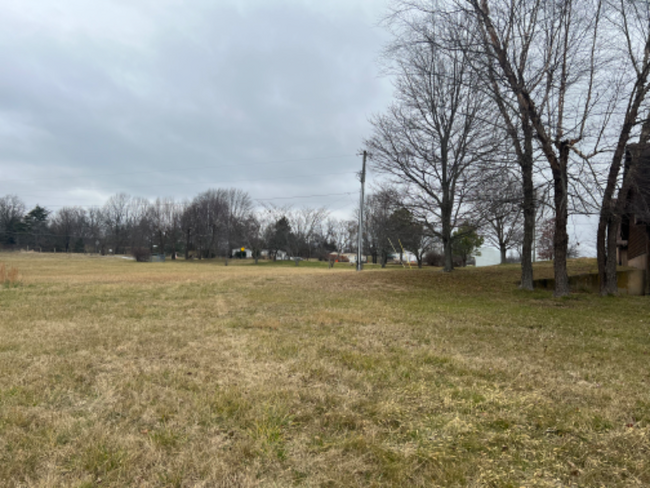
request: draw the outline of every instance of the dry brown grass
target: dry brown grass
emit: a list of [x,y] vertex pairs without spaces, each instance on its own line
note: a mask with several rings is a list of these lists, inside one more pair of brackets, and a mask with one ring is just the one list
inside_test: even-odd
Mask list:
[[[370,270],[358,274],[348,268],[223,265],[207,262],[137,263],[116,258],[13,254],[2,257],[14,269],[20,268],[22,286],[0,288],[0,486],[346,486],[650,486],[649,304],[646,297],[602,298],[585,294],[558,301],[548,292],[525,293],[516,289],[517,268],[466,269],[449,276],[438,271]],[[584,259],[573,264],[580,271],[594,265]]]
[[5,264],[0,262],[0,285],[5,286],[16,286],[19,282],[19,272],[18,268],[11,266],[7,267]]

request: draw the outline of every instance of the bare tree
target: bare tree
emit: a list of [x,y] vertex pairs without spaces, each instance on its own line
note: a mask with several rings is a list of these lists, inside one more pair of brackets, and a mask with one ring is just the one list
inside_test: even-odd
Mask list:
[[119,193],[109,198],[102,210],[102,214],[107,232],[110,237],[110,244],[114,253],[117,254],[123,252],[127,237],[127,227],[129,219],[131,197],[124,193]]
[[244,239],[248,248],[251,250],[255,264],[258,264],[258,261],[266,242],[264,238],[266,226],[264,222],[259,218],[251,213],[243,223],[243,231]]
[[423,16],[415,21],[396,16],[392,24],[396,31],[396,40],[387,53],[396,74],[396,101],[386,113],[372,118],[373,136],[366,142],[373,166],[390,177],[403,196],[402,204],[420,221],[424,223],[429,233],[439,238],[443,243],[445,259],[445,271],[453,270],[452,245],[454,238],[453,230],[469,219],[465,199],[478,178],[472,173],[474,164],[487,158],[494,146],[493,129],[485,123],[487,100],[478,88],[480,80],[467,62],[465,54],[461,50],[441,48],[440,43],[451,36],[452,24],[440,22],[430,16]]
[[[158,247],[153,243],[152,236],[153,232],[151,226],[151,221],[149,217],[150,206],[151,204],[147,199],[140,197],[132,197],[129,202],[126,223],[127,221],[127,231],[129,246],[131,250],[138,248],[145,248],[149,249],[154,246]],[[160,249],[158,252],[162,252]]]
[[334,245],[337,255],[347,251],[351,251],[352,247],[356,241],[355,236],[357,230],[355,221],[329,218],[327,222],[327,233],[329,238]]
[[297,253],[308,259],[312,258],[312,252],[317,241],[317,237],[322,234],[322,227],[328,216],[328,211],[324,208],[313,208],[305,207],[289,212],[287,215],[290,221],[291,225],[298,249]]
[[187,210],[186,229],[189,229],[192,242],[197,251],[199,258],[216,256],[220,245],[223,245],[224,232],[228,211],[228,206],[226,198],[225,191],[221,189],[213,189],[204,192],[195,197]]
[[84,209],[79,207],[63,207],[54,214],[51,220],[50,229],[62,244],[65,252],[71,252],[71,247],[74,240],[78,241],[81,240],[83,248],[83,241],[86,231],[86,213]]
[[103,252],[105,238],[104,225],[105,221],[100,208],[90,207],[87,212],[87,237],[90,241],[90,244],[93,248],[95,253]]
[[2,243],[9,245],[14,245],[18,243],[18,237],[21,230],[21,223],[26,210],[25,205],[19,197],[15,195],[6,195],[0,199],[0,238]]
[[[619,68],[620,72],[629,75],[625,85],[628,89],[626,105],[603,194],[598,228],[597,241],[598,264],[602,294],[617,293],[616,258],[617,237],[627,202],[627,196],[632,189],[638,172],[638,164],[650,138],[650,116],[644,106],[650,87],[648,78],[650,73],[650,7],[648,2],[620,1],[611,0],[608,4],[609,8],[610,32],[614,34],[611,40],[621,42],[622,46],[618,51],[622,64]],[[621,172],[628,148],[629,141],[635,134],[635,130],[645,117],[639,137],[639,144],[632,148],[626,163],[627,167],[621,179]],[[615,198],[617,190],[619,197]]]
[[243,241],[244,237],[244,225],[251,213],[252,209],[252,201],[247,192],[239,189],[232,188],[224,191],[224,197],[227,207],[223,226],[225,237],[224,241],[226,246],[225,259],[226,266],[228,263],[228,259],[233,248],[233,243],[237,241]]
[[174,233],[178,233],[178,204],[171,198],[157,198],[153,203],[149,205],[147,216],[149,229],[152,234],[152,241],[157,242],[159,247],[159,252],[165,253],[169,242],[173,243],[172,258],[174,258],[175,250],[175,239],[178,238]]
[[569,293],[566,263],[568,240],[567,228],[569,197],[569,167],[573,156],[587,160],[598,152],[598,145],[603,129],[588,123],[604,99],[598,92],[607,93],[605,78],[596,76],[603,60],[598,57],[603,39],[600,27],[603,16],[603,2],[599,0],[583,0],[515,2],[508,0],[466,0],[456,2],[463,7],[469,6],[466,12],[472,14],[480,35],[478,39],[493,88],[496,103],[505,119],[518,152],[523,148],[512,117],[517,116],[522,128],[524,145],[530,144],[532,133],[547,163],[553,179],[555,218],[554,249],[555,295],[562,296]]
[[477,221],[482,222],[481,233],[489,243],[500,249],[501,264],[505,264],[507,260],[507,252],[512,249],[519,248],[523,241],[523,210],[524,206],[522,185],[506,167],[502,167],[495,170],[486,170],[482,178],[482,185],[473,198]]

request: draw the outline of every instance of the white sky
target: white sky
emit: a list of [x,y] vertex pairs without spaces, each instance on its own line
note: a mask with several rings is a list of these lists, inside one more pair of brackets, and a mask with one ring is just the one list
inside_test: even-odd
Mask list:
[[[38,203],[53,210],[68,205],[102,205],[110,195],[123,191],[134,196],[188,198],[213,187],[237,187],[248,191],[253,198],[283,204],[326,206],[340,217],[353,215],[359,185],[355,175],[362,163],[358,155],[363,139],[370,135],[369,117],[387,107],[393,95],[389,80],[380,75],[377,58],[390,36],[378,23],[386,12],[387,0],[192,0],[58,0],[0,0],[0,180],[0,195],[17,194],[31,207]],[[590,254],[592,227],[580,221],[575,231],[584,254]]]

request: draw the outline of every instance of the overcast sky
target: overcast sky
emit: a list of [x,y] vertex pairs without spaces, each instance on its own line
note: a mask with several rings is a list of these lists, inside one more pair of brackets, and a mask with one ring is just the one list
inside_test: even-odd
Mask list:
[[100,205],[117,191],[148,198],[168,196],[183,200],[212,187],[239,187],[256,199],[285,198],[274,202],[326,206],[344,212],[353,208],[357,194],[300,199],[286,197],[357,192],[359,185],[354,173],[361,168],[358,152],[369,133],[368,116],[387,107],[392,93],[390,82],[379,74],[377,59],[389,35],[378,25],[387,8],[383,0],[194,0],[187,2],[168,0],[58,0],[0,0],[0,193],[18,194],[30,207],[38,203],[54,210],[65,205]]
[[[362,163],[358,153],[370,131],[368,117],[387,108],[393,94],[390,80],[380,74],[378,58],[390,35],[379,24],[387,10],[388,0],[92,0],[0,0],[0,195],[18,194],[31,209],[37,203],[52,210],[69,205],[102,205],[110,195],[121,192],[152,199],[159,197],[190,198],[212,187],[236,187],[246,190],[255,200],[299,206],[327,206],[337,217],[350,217],[357,202],[359,185],[355,175]],[[573,218],[569,231],[572,241],[581,241],[582,254],[595,254],[593,223]]]

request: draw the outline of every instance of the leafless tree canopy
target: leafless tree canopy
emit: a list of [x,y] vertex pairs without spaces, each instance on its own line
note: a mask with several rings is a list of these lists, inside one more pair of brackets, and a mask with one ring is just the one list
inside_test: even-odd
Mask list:
[[440,47],[439,42],[449,34],[446,30],[453,26],[422,17],[414,21],[411,17],[395,17],[392,24],[397,33],[395,42],[387,53],[396,76],[395,91],[396,102],[386,112],[371,119],[374,130],[373,135],[366,143],[374,167],[388,176],[400,191],[402,203],[425,225],[430,233],[440,238],[445,248],[445,271],[453,269],[452,252],[453,230],[470,219],[466,199],[479,180],[475,170],[479,162],[491,157],[495,144],[494,129],[486,126],[488,100],[477,87],[480,80],[467,62],[462,51]]

